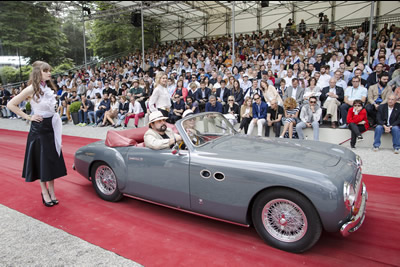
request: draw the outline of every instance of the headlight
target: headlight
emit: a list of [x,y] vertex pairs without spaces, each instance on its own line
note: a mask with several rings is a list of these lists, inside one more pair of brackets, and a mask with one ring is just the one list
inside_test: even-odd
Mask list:
[[349,211],[351,211],[355,201],[356,197],[356,193],[353,186],[349,183],[348,182],[344,182],[343,195],[344,193],[344,200],[346,207]]

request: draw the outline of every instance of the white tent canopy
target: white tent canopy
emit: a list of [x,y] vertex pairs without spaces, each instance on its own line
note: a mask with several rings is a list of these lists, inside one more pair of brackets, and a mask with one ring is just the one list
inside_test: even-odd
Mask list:
[[[199,38],[209,36],[218,36],[232,33],[232,7],[235,11],[235,23],[234,27],[236,33],[249,33],[253,31],[263,31],[277,28],[280,22],[284,28],[290,17],[298,25],[302,18],[309,27],[317,28],[319,20],[318,14],[323,13],[327,15],[330,21],[339,27],[350,26],[363,22],[365,18],[369,18],[371,11],[371,1],[142,1],[108,1],[117,7],[116,9],[96,12],[91,18],[98,18],[105,16],[136,11],[140,12],[143,4],[143,14],[145,18],[159,23],[161,30],[161,42],[174,40]],[[400,26],[400,1],[376,1],[374,8],[374,16],[380,19],[379,23],[386,22]],[[268,3],[268,7],[262,7],[262,3]]]

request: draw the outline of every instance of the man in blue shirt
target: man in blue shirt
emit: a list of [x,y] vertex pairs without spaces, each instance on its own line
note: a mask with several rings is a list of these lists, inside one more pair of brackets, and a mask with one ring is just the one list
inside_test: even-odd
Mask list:
[[217,101],[216,102],[216,97],[213,95],[211,95],[209,96],[209,100],[206,104],[205,110],[206,112],[211,111],[218,112],[222,113],[223,111],[223,107],[221,103]]
[[251,135],[255,125],[257,125],[258,131],[258,136],[262,136],[262,133],[264,125],[266,121],[268,106],[268,104],[262,101],[260,95],[258,94],[254,94],[253,100],[255,101],[252,106],[253,112],[253,118],[251,122],[250,123],[247,135]]

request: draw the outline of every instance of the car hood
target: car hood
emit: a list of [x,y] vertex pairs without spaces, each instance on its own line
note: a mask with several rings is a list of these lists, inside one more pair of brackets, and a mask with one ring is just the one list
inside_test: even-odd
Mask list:
[[351,160],[355,160],[355,154],[351,151],[343,147],[325,142],[302,140],[295,140],[275,138],[258,137],[243,135],[233,135],[219,138],[198,150],[216,155],[221,158],[236,160],[245,160],[255,162],[260,162],[282,164],[286,164],[298,167],[312,168],[316,166],[321,167],[332,167],[337,165],[341,158]]

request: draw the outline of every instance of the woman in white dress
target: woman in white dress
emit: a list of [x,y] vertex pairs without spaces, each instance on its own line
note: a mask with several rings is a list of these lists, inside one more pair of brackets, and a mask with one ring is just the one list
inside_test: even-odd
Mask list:
[[[56,87],[51,81],[51,68],[48,63],[41,61],[37,61],[32,64],[33,69],[30,78],[28,87],[10,101],[7,106],[10,110],[23,118],[32,122],[29,134],[27,140],[24,163],[22,176],[26,182],[31,182],[40,179],[42,201],[45,206],[51,207],[59,203],[55,195],[54,179],[67,175],[64,159],[61,150],[61,138],[62,124],[59,115],[55,112],[56,100]],[[28,97],[32,97],[31,105],[34,115],[30,116],[21,111],[17,106]]]
[[150,97],[149,102],[149,106],[150,112],[154,112],[158,110],[162,112],[164,116],[164,117],[168,117],[170,112],[171,104],[170,96],[167,89],[167,82],[168,78],[166,74],[165,73],[160,71],[156,74],[155,83],[155,87],[151,96]]

